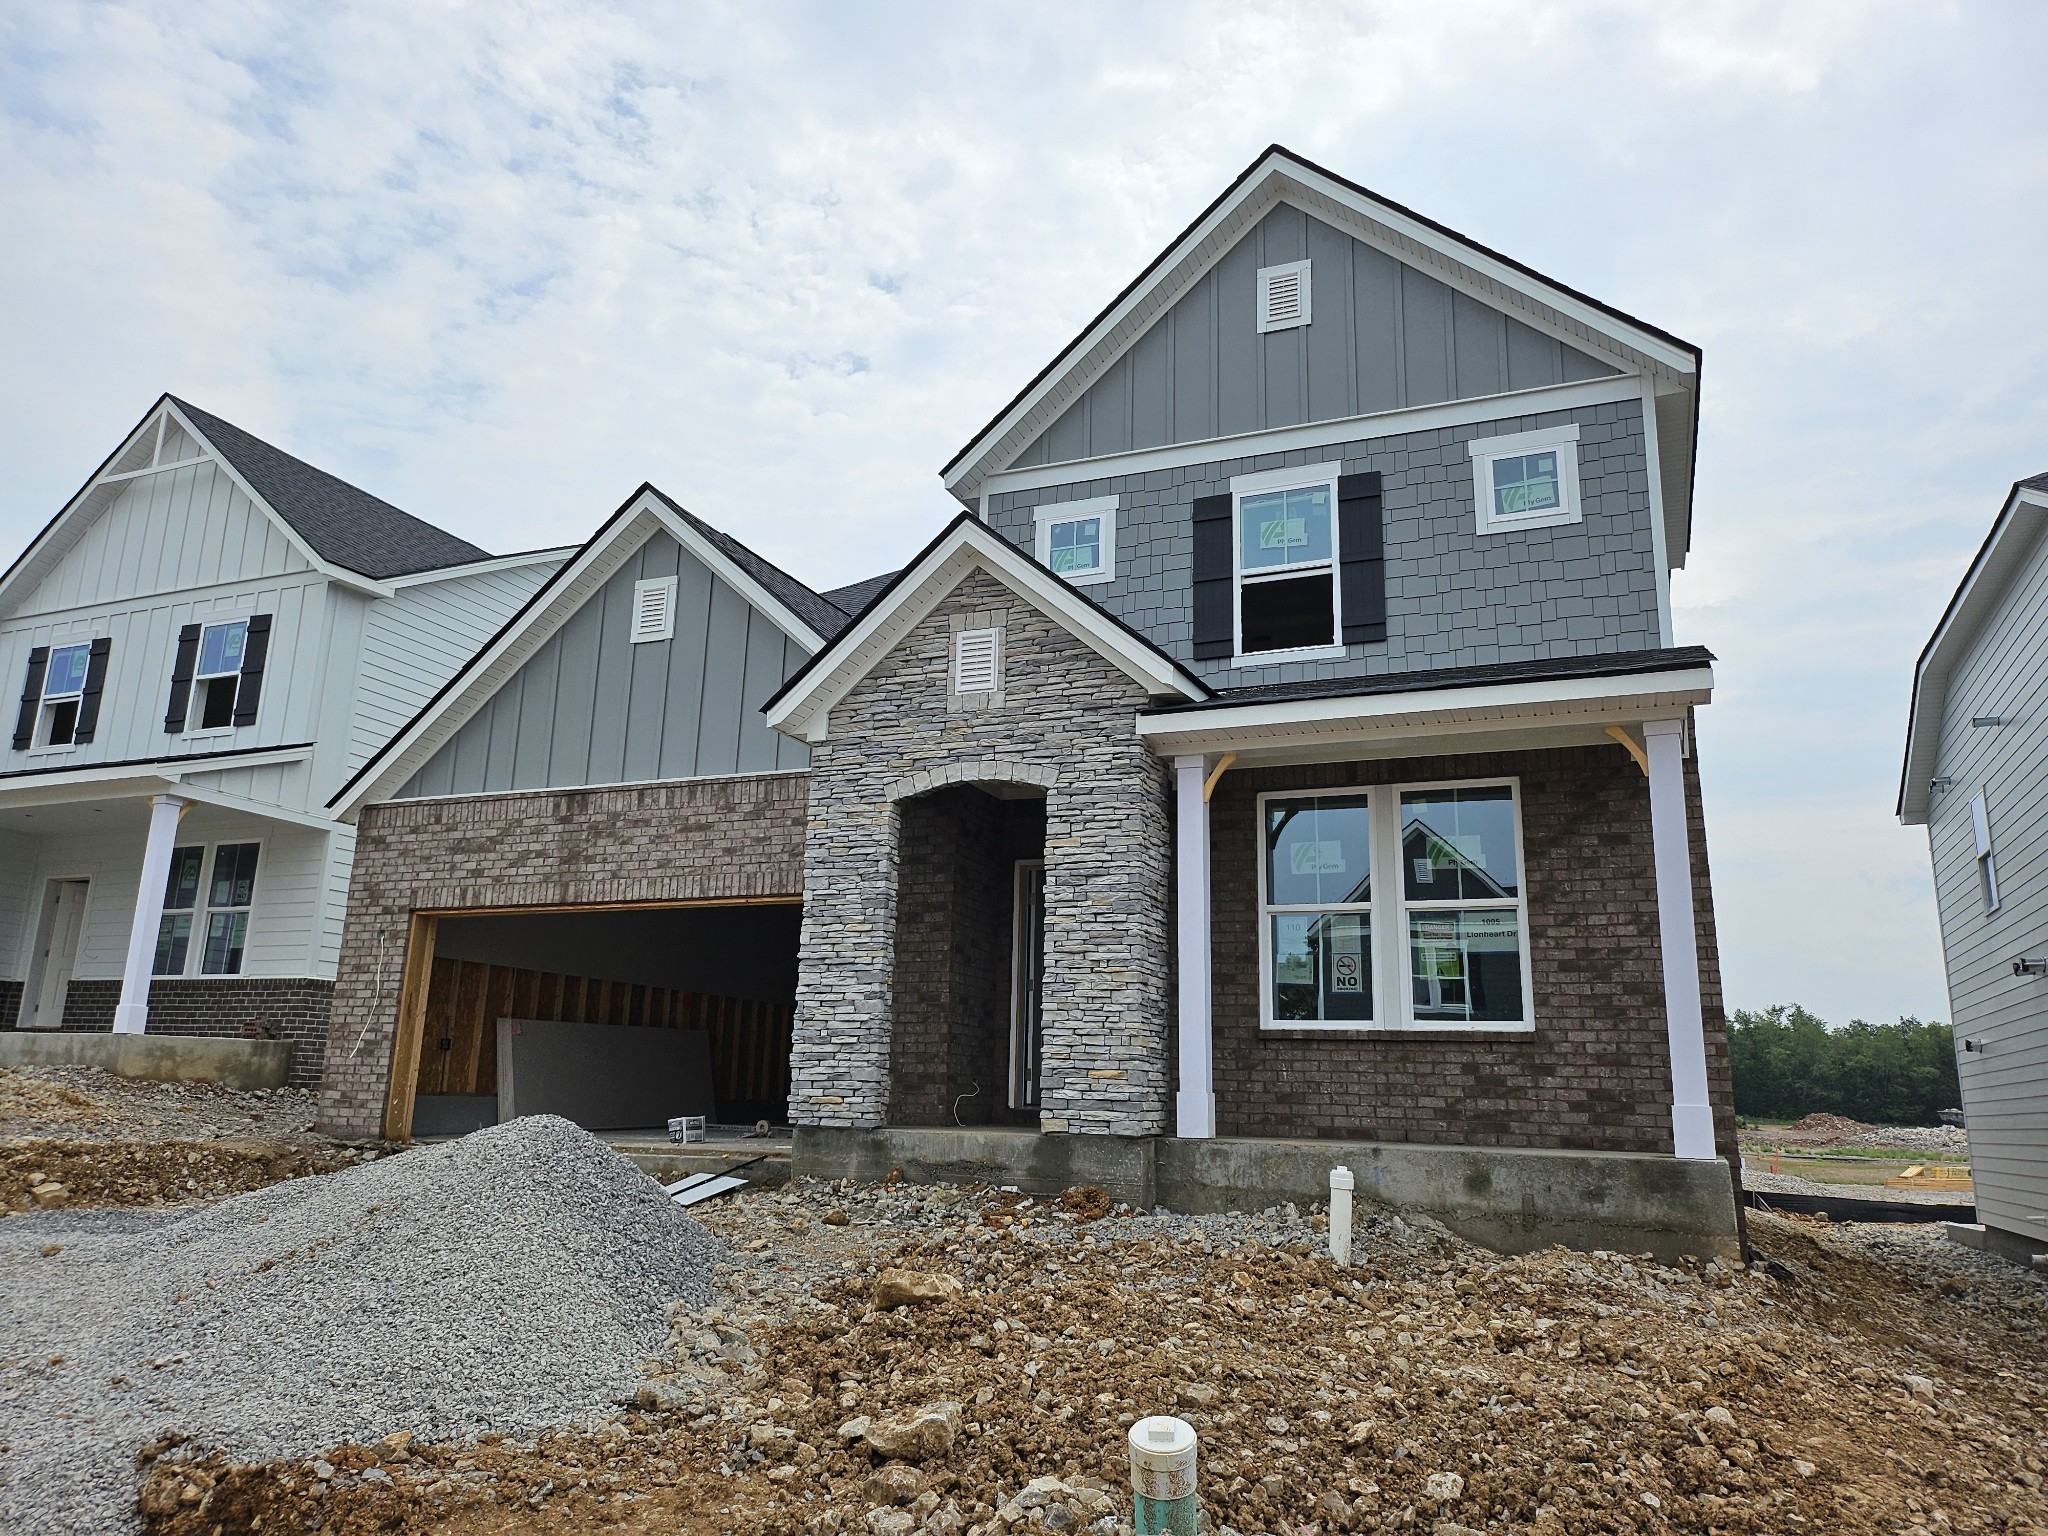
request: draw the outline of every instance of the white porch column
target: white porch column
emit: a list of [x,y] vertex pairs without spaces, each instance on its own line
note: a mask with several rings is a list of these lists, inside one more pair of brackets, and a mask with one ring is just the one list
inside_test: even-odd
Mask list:
[[168,874],[180,818],[187,802],[173,795],[150,796],[151,813],[121,991],[112,1026],[115,1033],[145,1033],[154,957],[165,897]]
[[1685,1158],[1715,1157],[1714,1131],[1709,1100],[1683,764],[1684,722],[1678,719],[1645,722],[1655,868],[1672,1084],[1672,1111],[1675,1155]]
[[1209,1139],[1215,1137],[1211,1012],[1210,851],[1208,807],[1203,795],[1208,761],[1202,755],[1174,757],[1177,804],[1178,1025],[1180,1086],[1176,1106],[1176,1134],[1182,1138]]

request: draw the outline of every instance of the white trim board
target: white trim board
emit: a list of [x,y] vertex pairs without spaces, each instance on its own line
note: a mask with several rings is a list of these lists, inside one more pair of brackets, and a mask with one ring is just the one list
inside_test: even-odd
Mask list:
[[1192,700],[1208,697],[1208,690],[1163,652],[1128,631],[1058,577],[1040,567],[972,516],[962,516],[898,577],[894,590],[833,641],[821,660],[827,662],[771,704],[766,713],[770,728],[812,744],[828,739],[830,710],[971,573],[981,569],[1059,622],[1075,636],[1154,695],[1177,695]]

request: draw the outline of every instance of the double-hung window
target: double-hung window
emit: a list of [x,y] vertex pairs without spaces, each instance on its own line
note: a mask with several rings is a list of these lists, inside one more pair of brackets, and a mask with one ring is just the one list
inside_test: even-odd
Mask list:
[[198,973],[204,975],[234,975],[242,972],[260,843],[222,843],[213,847],[210,874],[202,883],[207,851],[203,845],[174,848],[168,875],[164,911],[160,921],[153,973],[162,976],[184,976],[191,970],[195,933],[199,934]]
[[1529,1020],[1525,910],[1514,787],[1505,783],[1404,789],[1400,793],[1400,840],[1410,1018],[1416,1025],[1525,1025]]
[[168,874],[163,913],[160,920],[153,970],[155,975],[182,976],[186,971],[206,849],[202,846],[174,847]]
[[205,626],[201,633],[194,682],[193,714],[187,729],[204,730],[227,728],[233,724],[237,691],[240,681],[249,624],[245,619]]
[[1111,582],[1116,576],[1115,521],[1118,498],[1112,496],[1039,507],[1035,512],[1037,560],[1075,586]]
[[1262,941],[1267,992],[1262,1011],[1271,1023],[1291,1026],[1366,1025],[1374,1018],[1372,891],[1371,877],[1372,797],[1362,791],[1300,796],[1267,796],[1260,798]]
[[1286,659],[1281,653],[1341,653],[1336,502],[1339,465],[1330,464],[1300,469],[1268,472],[1233,478],[1237,654],[1268,660]]
[[77,735],[90,661],[90,644],[76,644],[51,648],[44,673],[36,744],[45,747],[71,746]]

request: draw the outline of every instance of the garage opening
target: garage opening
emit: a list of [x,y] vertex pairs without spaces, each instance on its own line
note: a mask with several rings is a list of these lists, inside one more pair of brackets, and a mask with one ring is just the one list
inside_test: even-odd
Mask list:
[[444,913],[433,919],[431,954],[419,1007],[411,1129],[413,1136],[456,1134],[527,1113],[557,1113],[595,1131],[664,1135],[670,1117],[702,1114],[711,1125],[786,1124],[801,907],[794,902],[729,906],[690,905],[532,912]]

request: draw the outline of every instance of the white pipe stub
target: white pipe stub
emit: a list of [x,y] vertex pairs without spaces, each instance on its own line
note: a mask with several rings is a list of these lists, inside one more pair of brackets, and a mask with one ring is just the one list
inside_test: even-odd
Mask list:
[[1128,1433],[1134,1490],[1144,1498],[1164,1502],[1190,1498],[1195,1492],[1198,1435],[1192,1425],[1175,1416],[1153,1416],[1137,1421]]
[[1349,1266],[1352,1254],[1352,1193],[1355,1187],[1355,1177],[1349,1168],[1335,1165],[1330,1172],[1329,1226],[1328,1239],[1331,1258],[1338,1266]]

